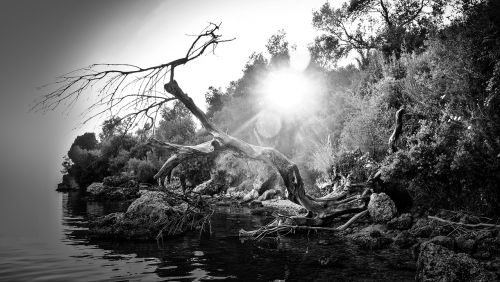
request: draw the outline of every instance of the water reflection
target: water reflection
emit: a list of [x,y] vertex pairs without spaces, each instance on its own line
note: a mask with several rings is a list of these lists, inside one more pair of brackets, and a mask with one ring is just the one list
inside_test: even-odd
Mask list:
[[315,233],[296,238],[267,239],[259,242],[241,242],[237,236],[239,228],[252,229],[268,222],[270,218],[251,215],[247,209],[227,207],[215,214],[212,220],[212,234],[199,234],[195,232],[164,240],[160,245],[153,243],[119,241],[89,241],[86,236],[88,218],[126,209],[127,204],[87,202],[77,193],[67,193],[62,198],[63,210],[64,242],[75,247],[78,253],[71,256],[77,264],[100,265],[104,271],[88,271],[88,280],[116,279],[123,280],[201,281],[208,280],[256,280],[321,281],[344,280],[379,281],[414,281],[414,269],[402,267],[413,263],[408,252],[383,251],[379,252],[369,252],[350,245],[343,239],[328,236],[329,246],[318,245],[318,238],[325,235]]

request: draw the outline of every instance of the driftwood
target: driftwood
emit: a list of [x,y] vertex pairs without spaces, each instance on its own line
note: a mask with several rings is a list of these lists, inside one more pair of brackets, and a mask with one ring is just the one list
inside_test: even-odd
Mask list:
[[165,84],[165,90],[184,104],[189,111],[199,120],[201,124],[213,138],[212,140],[195,146],[184,146],[160,141],[155,139],[151,139],[150,143],[173,151],[174,153],[164,164],[155,177],[161,185],[168,179],[173,169],[182,162],[187,161],[195,157],[218,153],[222,150],[233,150],[246,157],[262,161],[276,168],[283,179],[288,193],[288,198],[292,201],[303,206],[316,217],[321,218],[325,218],[342,215],[348,213],[356,213],[366,208],[367,202],[367,196],[362,197],[356,196],[337,198],[339,197],[317,199],[306,194],[304,188],[304,184],[297,165],[280,152],[273,148],[253,145],[229,135],[217,128],[195,104],[191,98],[180,88],[176,81],[172,79],[169,83]]
[[468,228],[477,229],[483,228],[500,229],[500,225],[485,223],[470,224],[459,222],[452,221],[444,219],[434,216],[428,216],[428,218],[434,220],[444,223],[450,224],[452,225],[456,225]]
[[[338,195],[328,195],[319,199],[306,194],[304,188],[304,184],[297,165],[280,152],[273,148],[253,145],[229,135],[217,128],[197,106],[193,101],[179,86],[172,76],[170,82],[164,85],[165,90],[180,101],[197,118],[208,133],[212,135],[213,139],[195,146],[184,146],[160,141],[152,138],[149,143],[166,148],[174,152],[155,176],[161,186],[168,180],[173,169],[182,162],[188,161],[194,157],[216,154],[222,150],[232,150],[246,157],[262,161],[276,168],[283,179],[288,193],[288,199],[306,208],[308,212],[304,218],[313,218],[313,220],[297,221],[294,225],[289,224],[277,225],[278,221],[259,229],[256,233],[244,231],[241,233],[247,236],[254,234],[263,235],[284,232],[299,229],[308,229],[330,223],[332,219],[347,214],[355,214],[349,221],[335,230],[341,230],[345,229],[361,217],[367,214],[367,206],[371,192],[372,179],[363,184],[352,184],[348,181],[344,181],[344,188],[345,192]],[[402,130],[402,117],[404,109],[399,109],[396,114],[396,124],[394,132],[389,139],[389,143],[393,151],[397,151],[395,144]],[[377,172],[375,179],[381,174]]]

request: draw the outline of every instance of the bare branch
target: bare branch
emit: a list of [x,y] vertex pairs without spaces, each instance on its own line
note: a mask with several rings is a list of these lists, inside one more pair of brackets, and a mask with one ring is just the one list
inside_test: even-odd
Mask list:
[[[42,89],[50,88],[49,93],[40,98],[31,109],[35,111],[50,111],[62,106],[70,108],[76,104],[83,95],[91,94],[96,100],[86,109],[83,124],[109,112],[115,115],[122,115],[122,119],[140,120],[146,118],[154,121],[157,112],[166,103],[176,98],[154,94],[161,92],[168,73],[170,73],[170,80],[173,80],[174,70],[176,66],[182,65],[199,57],[210,47],[215,48],[219,43],[230,41],[234,39],[224,39],[217,33],[221,24],[210,23],[193,41],[184,57],[169,62],[147,67],[142,67],[131,64],[95,64],[69,72],[58,77],[54,83],[42,86]],[[152,111],[156,114],[151,115]]]

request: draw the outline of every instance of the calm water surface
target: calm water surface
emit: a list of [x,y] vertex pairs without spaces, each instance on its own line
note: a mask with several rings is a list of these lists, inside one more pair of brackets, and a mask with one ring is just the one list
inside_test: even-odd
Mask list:
[[[29,222],[34,228],[3,228],[0,232],[0,281],[155,281],[256,280],[271,281],[275,280],[300,281],[413,281],[414,277],[413,263],[408,252],[398,251],[388,251],[372,252],[361,250],[338,238],[330,238],[330,244],[326,246],[317,244],[319,237],[324,235],[311,234],[297,238],[283,238],[279,240],[266,240],[258,242],[241,242],[237,235],[240,228],[251,229],[266,223],[271,219],[251,215],[247,209],[225,208],[215,215],[212,221],[212,235],[202,235],[194,233],[165,240],[162,244],[101,241],[89,241],[85,235],[88,218],[126,209],[126,205],[118,203],[106,204],[85,201],[78,193],[54,193],[50,195],[56,204],[52,207],[53,221]],[[318,261],[329,257],[328,265],[322,266]]]

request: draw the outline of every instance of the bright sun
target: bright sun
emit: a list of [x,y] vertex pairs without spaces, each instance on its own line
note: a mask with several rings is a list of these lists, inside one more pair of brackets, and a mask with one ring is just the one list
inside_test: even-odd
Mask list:
[[263,83],[262,93],[265,105],[266,106],[282,114],[291,114],[297,111],[306,101],[308,94],[312,92],[314,86],[311,80],[300,71],[292,69],[283,69],[277,71],[271,72],[266,78]]

